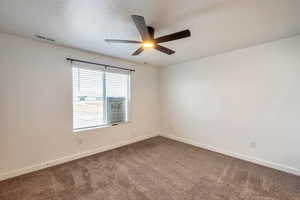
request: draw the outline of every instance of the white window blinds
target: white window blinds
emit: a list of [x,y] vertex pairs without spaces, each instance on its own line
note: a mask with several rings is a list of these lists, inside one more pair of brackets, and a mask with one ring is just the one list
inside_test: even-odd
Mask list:
[[95,66],[89,67],[73,63],[72,69],[73,85],[73,128],[75,131],[80,129],[93,128],[109,124],[113,124],[128,121],[129,116],[130,88],[130,72],[107,70]]

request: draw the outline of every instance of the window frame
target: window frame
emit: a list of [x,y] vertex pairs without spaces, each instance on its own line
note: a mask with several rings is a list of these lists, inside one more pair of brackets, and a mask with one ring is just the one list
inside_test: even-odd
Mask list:
[[[119,69],[115,70],[116,69],[109,70],[109,66],[103,66],[103,67],[91,64],[82,63],[78,62],[73,62],[71,63],[72,77],[72,129],[74,133],[79,132],[93,130],[97,129],[110,127],[122,124],[126,124],[131,123],[131,111],[132,101],[133,75],[132,71]],[[74,128],[74,100],[73,81],[73,68],[86,69],[88,70],[99,71],[103,72],[103,76],[102,80],[103,82],[102,86],[103,98],[103,113],[104,121],[108,120],[107,119],[107,109],[106,78],[106,73],[109,73],[124,74],[128,75],[127,86],[127,93],[126,114],[126,119],[127,120],[114,123],[107,123],[99,125],[78,128]]]

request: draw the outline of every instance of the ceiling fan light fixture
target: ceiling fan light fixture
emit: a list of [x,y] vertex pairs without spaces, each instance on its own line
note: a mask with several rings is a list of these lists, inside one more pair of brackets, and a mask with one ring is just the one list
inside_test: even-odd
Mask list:
[[114,39],[105,39],[106,42],[115,43],[131,43],[140,44],[140,46],[136,51],[132,53],[132,56],[136,56],[142,53],[144,50],[149,49],[154,49],[159,51],[168,55],[171,55],[175,53],[173,50],[160,45],[158,44],[176,40],[192,36],[190,30],[185,30],[155,38],[155,30],[152,26],[147,26],[145,20],[143,16],[135,15],[131,15],[131,17],[136,27],[140,34],[141,41],[126,40]]
[[148,42],[143,42],[142,45],[144,48],[153,48],[154,47],[154,43],[152,42],[150,42],[146,41]]

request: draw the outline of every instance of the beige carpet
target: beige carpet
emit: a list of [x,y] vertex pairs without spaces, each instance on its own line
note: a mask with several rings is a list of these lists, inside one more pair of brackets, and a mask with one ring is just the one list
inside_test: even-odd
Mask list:
[[300,177],[291,175],[219,154],[160,137],[151,139],[114,150],[95,155],[82,159],[5,181],[0,182],[0,200],[7,200],[129,200],[236,200],[240,199],[247,200],[300,200]]

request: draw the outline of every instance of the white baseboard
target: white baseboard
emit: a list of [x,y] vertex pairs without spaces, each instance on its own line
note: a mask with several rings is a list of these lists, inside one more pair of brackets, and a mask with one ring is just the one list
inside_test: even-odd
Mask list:
[[224,150],[219,148],[197,142],[192,141],[188,139],[180,137],[174,135],[162,134],[161,132],[160,136],[175,140],[181,142],[205,149],[215,152],[230,156],[239,159],[247,161],[253,163],[271,168],[285,172],[299,176],[300,176],[300,169],[295,168],[284,165],[261,159],[254,157],[241,154]]
[[49,161],[42,163],[30,166],[16,170],[10,171],[6,173],[2,174],[0,174],[0,181],[4,180],[18,176],[32,172],[46,168],[57,165],[65,163],[70,161],[75,160],[89,156],[95,154],[110,150],[130,144],[144,140],[160,135],[158,134],[150,134],[152,135],[147,135],[135,137],[127,140],[116,143],[116,144],[104,146],[88,151],[64,157],[54,160]]
[[[62,164],[67,162],[85,157],[110,150],[130,144],[151,138],[159,135],[157,134],[147,135],[143,136],[135,137],[128,140],[122,141],[112,145],[109,145],[97,148],[90,151],[83,152],[78,154],[68,156],[42,163],[16,170],[10,171],[6,173],[0,175],[0,181],[4,180],[25,174],[57,165]],[[181,142],[205,149],[226,155],[243,160],[282,171],[296,175],[300,177],[300,169],[295,168],[280,164],[253,157],[237,153],[231,152],[215,147],[209,145],[203,144],[196,142],[180,137],[172,135],[162,134],[158,134],[161,136]]]

